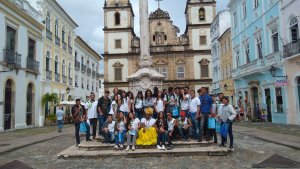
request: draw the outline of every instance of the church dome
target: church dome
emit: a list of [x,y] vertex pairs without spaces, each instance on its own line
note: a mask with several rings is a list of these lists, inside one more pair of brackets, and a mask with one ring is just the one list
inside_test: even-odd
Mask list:
[[129,6],[127,5],[131,2],[128,0],[107,0],[106,2],[107,6],[111,7],[114,6]]

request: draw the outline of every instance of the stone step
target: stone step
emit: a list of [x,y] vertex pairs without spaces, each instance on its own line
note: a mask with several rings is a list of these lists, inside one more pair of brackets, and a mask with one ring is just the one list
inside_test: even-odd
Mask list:
[[[82,143],[78,145],[78,148],[82,150],[113,150],[113,148],[115,144],[105,144],[98,142],[82,142]],[[212,142],[208,142],[204,141],[200,143],[193,140],[189,141],[191,142],[175,141],[173,143],[174,147],[179,148],[190,148],[205,147],[213,145],[213,143]],[[156,148],[156,144],[155,146],[151,145],[152,146],[136,146],[137,149],[154,149]],[[125,143],[124,146],[125,148],[127,145],[127,143]]]
[[134,158],[147,157],[166,157],[171,156],[169,157],[180,156],[225,156],[228,154],[228,150],[226,148],[222,148],[215,146],[202,147],[192,148],[180,148],[174,147],[173,149],[169,150],[146,149],[136,149],[135,151],[129,150],[130,151],[120,150],[112,150],[88,151],[80,149],[76,146],[72,146],[58,154],[58,158],[92,158],[100,158],[117,157],[115,156],[124,157]]

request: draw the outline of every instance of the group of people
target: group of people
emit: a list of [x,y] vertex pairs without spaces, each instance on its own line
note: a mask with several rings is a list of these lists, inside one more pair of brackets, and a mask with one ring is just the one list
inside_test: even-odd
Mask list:
[[[127,144],[126,151],[130,149],[135,150],[135,145],[157,145],[157,149],[162,150],[173,148],[172,140],[179,138],[188,142],[191,138],[201,142],[204,138],[208,141],[212,140],[217,144],[217,136],[215,128],[208,128],[209,118],[213,118],[222,123],[229,123],[228,133],[230,138],[229,150],[233,151],[233,146],[232,123],[236,115],[234,108],[228,103],[228,99],[221,93],[216,97],[209,96],[206,88],[202,88],[197,91],[198,95],[187,86],[183,88],[175,87],[177,88],[170,87],[161,91],[156,87],[152,90],[148,90],[143,94],[140,90],[135,97],[132,92],[123,90],[119,91],[118,88],[114,88],[112,96],[108,90],[100,99],[95,100],[95,94],[91,92],[89,101],[82,105],[80,99],[76,99],[76,104],[72,109],[72,113],[75,125],[76,145],[80,144],[79,131],[80,123],[83,123],[88,129],[86,133],[86,141],[91,141],[89,127],[92,132],[92,138],[95,139],[97,134],[104,139],[103,143],[115,143],[114,149],[123,149],[125,140],[127,137]],[[219,146],[225,147],[227,137],[221,139],[221,143]]]

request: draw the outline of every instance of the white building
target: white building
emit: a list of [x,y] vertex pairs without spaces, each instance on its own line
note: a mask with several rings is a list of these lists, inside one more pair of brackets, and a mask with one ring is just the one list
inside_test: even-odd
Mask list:
[[99,83],[99,77],[100,79],[99,68],[100,60],[102,59],[100,55],[96,52],[79,36],[78,35],[75,39],[75,85],[74,92],[70,93],[74,99],[80,98],[80,99],[84,100],[88,100],[91,92],[94,92],[96,97],[99,96],[99,89],[98,91]]
[[98,74],[100,75],[96,78],[98,78],[99,90],[98,88],[99,93],[99,97],[102,97],[104,94],[104,74]]
[[211,47],[212,58],[213,76],[212,75],[213,81],[213,93],[217,94],[217,93],[221,92],[220,83],[223,79],[222,74],[221,76],[221,71],[220,64],[221,66],[220,59],[220,55],[224,52],[226,51],[226,45],[223,47],[225,47],[223,50],[221,47],[219,41],[220,36],[228,29],[231,27],[230,11],[228,10],[224,10],[220,12],[219,12],[212,22],[210,32],[212,49]]
[[40,106],[41,76],[42,68],[41,66],[43,53],[42,32],[44,28],[43,24],[41,22],[41,15],[25,0],[5,0],[0,3],[0,66],[0,87],[1,91],[0,98],[0,131],[12,129],[17,129],[35,126],[39,126],[43,125],[40,118]]

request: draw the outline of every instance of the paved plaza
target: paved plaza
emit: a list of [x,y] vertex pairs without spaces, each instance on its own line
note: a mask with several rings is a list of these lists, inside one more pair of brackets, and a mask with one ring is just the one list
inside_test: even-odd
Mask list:
[[[43,168],[44,169],[58,169],[62,168],[66,169],[70,168],[74,169],[113,168],[183,168],[226,168],[230,169],[235,168],[252,168],[252,166],[265,160],[275,154],[300,162],[300,150],[255,138],[256,136],[250,136],[248,132],[239,126],[243,124],[237,124],[234,126],[235,146],[235,151],[225,156],[180,156],[152,157],[130,158],[115,156],[117,157],[99,158],[88,157],[76,158],[58,158],[57,155],[62,151],[74,145],[75,140],[73,132],[73,126],[69,126],[60,134],[58,136],[56,131],[47,133],[48,137],[46,140],[39,143],[30,145],[5,153],[0,156],[0,166],[13,160],[18,160],[35,169]],[[26,133],[27,135],[29,131],[21,131],[23,132],[17,131],[1,133],[1,145],[5,143],[5,138],[15,140],[22,139],[26,143],[26,137],[20,133]],[[47,128],[32,130],[36,133],[30,136],[34,141],[34,138],[40,138],[41,134],[38,134],[38,130],[43,132]],[[292,128],[296,131],[299,131],[299,127],[295,126]],[[256,133],[265,132],[265,130],[260,130],[258,129]],[[290,136],[294,133],[286,133],[286,136]],[[53,127],[46,131],[50,131],[56,129]],[[283,131],[286,126],[283,125],[281,127]],[[16,133],[18,133],[20,137],[15,137]],[[278,134],[272,133],[275,137]],[[300,140],[300,137],[295,137],[299,140]],[[98,150],[102,152],[107,150]],[[251,130],[252,126],[247,129]],[[279,133],[277,137],[281,136]]]

